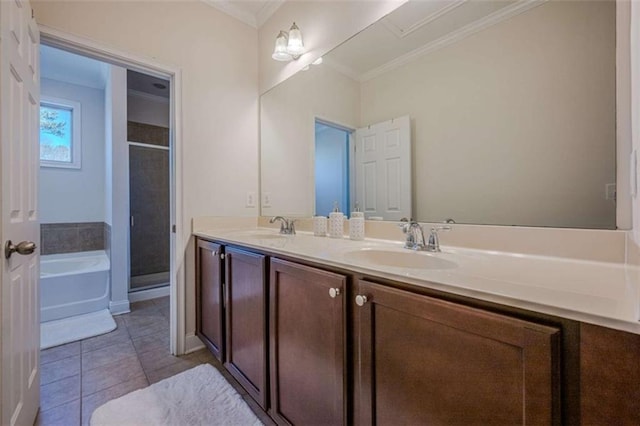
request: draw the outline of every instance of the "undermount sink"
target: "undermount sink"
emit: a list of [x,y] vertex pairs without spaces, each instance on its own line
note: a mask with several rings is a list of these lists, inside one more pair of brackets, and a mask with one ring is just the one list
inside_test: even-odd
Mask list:
[[279,234],[278,231],[264,230],[249,230],[245,231],[241,231],[237,232],[237,233],[245,237],[255,238],[260,239],[281,239],[287,237],[287,235]]
[[458,266],[455,262],[440,258],[434,255],[423,252],[408,251],[404,252],[385,250],[379,250],[372,249],[368,250],[358,250],[345,253],[345,259],[350,261],[371,263],[373,264],[392,267],[416,269],[430,269],[434,270],[447,269],[452,269]]
[[258,234],[253,236],[256,238],[263,239],[282,239],[287,237],[287,235],[275,234]]

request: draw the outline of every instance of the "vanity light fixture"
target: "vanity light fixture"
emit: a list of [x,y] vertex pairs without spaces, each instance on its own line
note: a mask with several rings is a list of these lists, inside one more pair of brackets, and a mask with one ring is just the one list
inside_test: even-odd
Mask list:
[[304,46],[300,29],[294,22],[289,31],[290,32],[280,31],[276,39],[274,51],[272,55],[273,60],[284,61],[297,60],[304,52]]

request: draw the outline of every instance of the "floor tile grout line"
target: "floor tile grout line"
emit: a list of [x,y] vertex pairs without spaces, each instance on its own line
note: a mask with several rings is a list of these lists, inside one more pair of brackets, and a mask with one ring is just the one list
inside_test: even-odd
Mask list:
[[[82,342],[89,339],[83,339],[78,341],[79,353],[73,353],[58,359],[43,363],[40,363],[41,367],[51,363],[64,360],[77,355],[79,364],[79,370],[77,374],[63,378],[58,379],[48,383],[43,386],[78,375],[79,382],[79,398],[58,404],[43,411],[48,411],[59,407],[63,405],[77,402],[79,407],[80,412],[78,413],[80,424],[88,424],[88,419],[84,419],[84,399],[99,392],[107,390],[126,382],[117,383],[95,392],[83,396],[83,379],[85,371],[82,369],[85,354],[90,354],[96,351],[103,350],[113,345],[130,342],[134,350],[132,355],[125,358],[133,358],[134,354],[142,370],[142,374],[134,377],[144,377],[147,384],[146,386],[152,385],[148,374],[149,374],[167,367],[174,364],[151,370],[148,370],[143,367],[140,359],[140,355],[150,351],[141,352],[133,343],[134,338],[131,334],[131,329],[136,328],[135,326],[129,327],[129,318],[136,317],[136,315],[131,316],[130,313],[123,315],[118,327],[122,327],[124,331],[122,341],[118,340],[88,351],[84,351]],[[162,304],[154,302],[153,306],[144,308],[140,311],[147,309],[153,315],[157,314],[165,320],[168,320],[166,315],[162,311]],[[162,331],[154,331],[156,332],[141,335],[135,337],[138,339],[162,333]],[[105,366],[98,366],[86,371],[88,373],[93,370]],[[147,315],[140,315],[139,318],[143,318]],[[104,365],[111,365],[111,362]]]

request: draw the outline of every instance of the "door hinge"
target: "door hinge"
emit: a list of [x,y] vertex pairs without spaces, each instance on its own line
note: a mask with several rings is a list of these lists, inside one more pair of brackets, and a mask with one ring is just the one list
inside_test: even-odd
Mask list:
[[171,228],[172,232],[172,233],[176,233],[176,226],[174,223]]
[[130,226],[133,227],[134,227],[134,216],[130,216]]

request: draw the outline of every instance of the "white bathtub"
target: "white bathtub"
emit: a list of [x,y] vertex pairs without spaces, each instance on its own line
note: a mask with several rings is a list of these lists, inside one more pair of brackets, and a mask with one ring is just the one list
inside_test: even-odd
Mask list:
[[90,251],[77,253],[46,255],[41,256],[40,264],[41,316],[41,322],[44,322],[97,311],[108,308],[110,292],[109,278],[110,272],[110,263],[105,251]]

